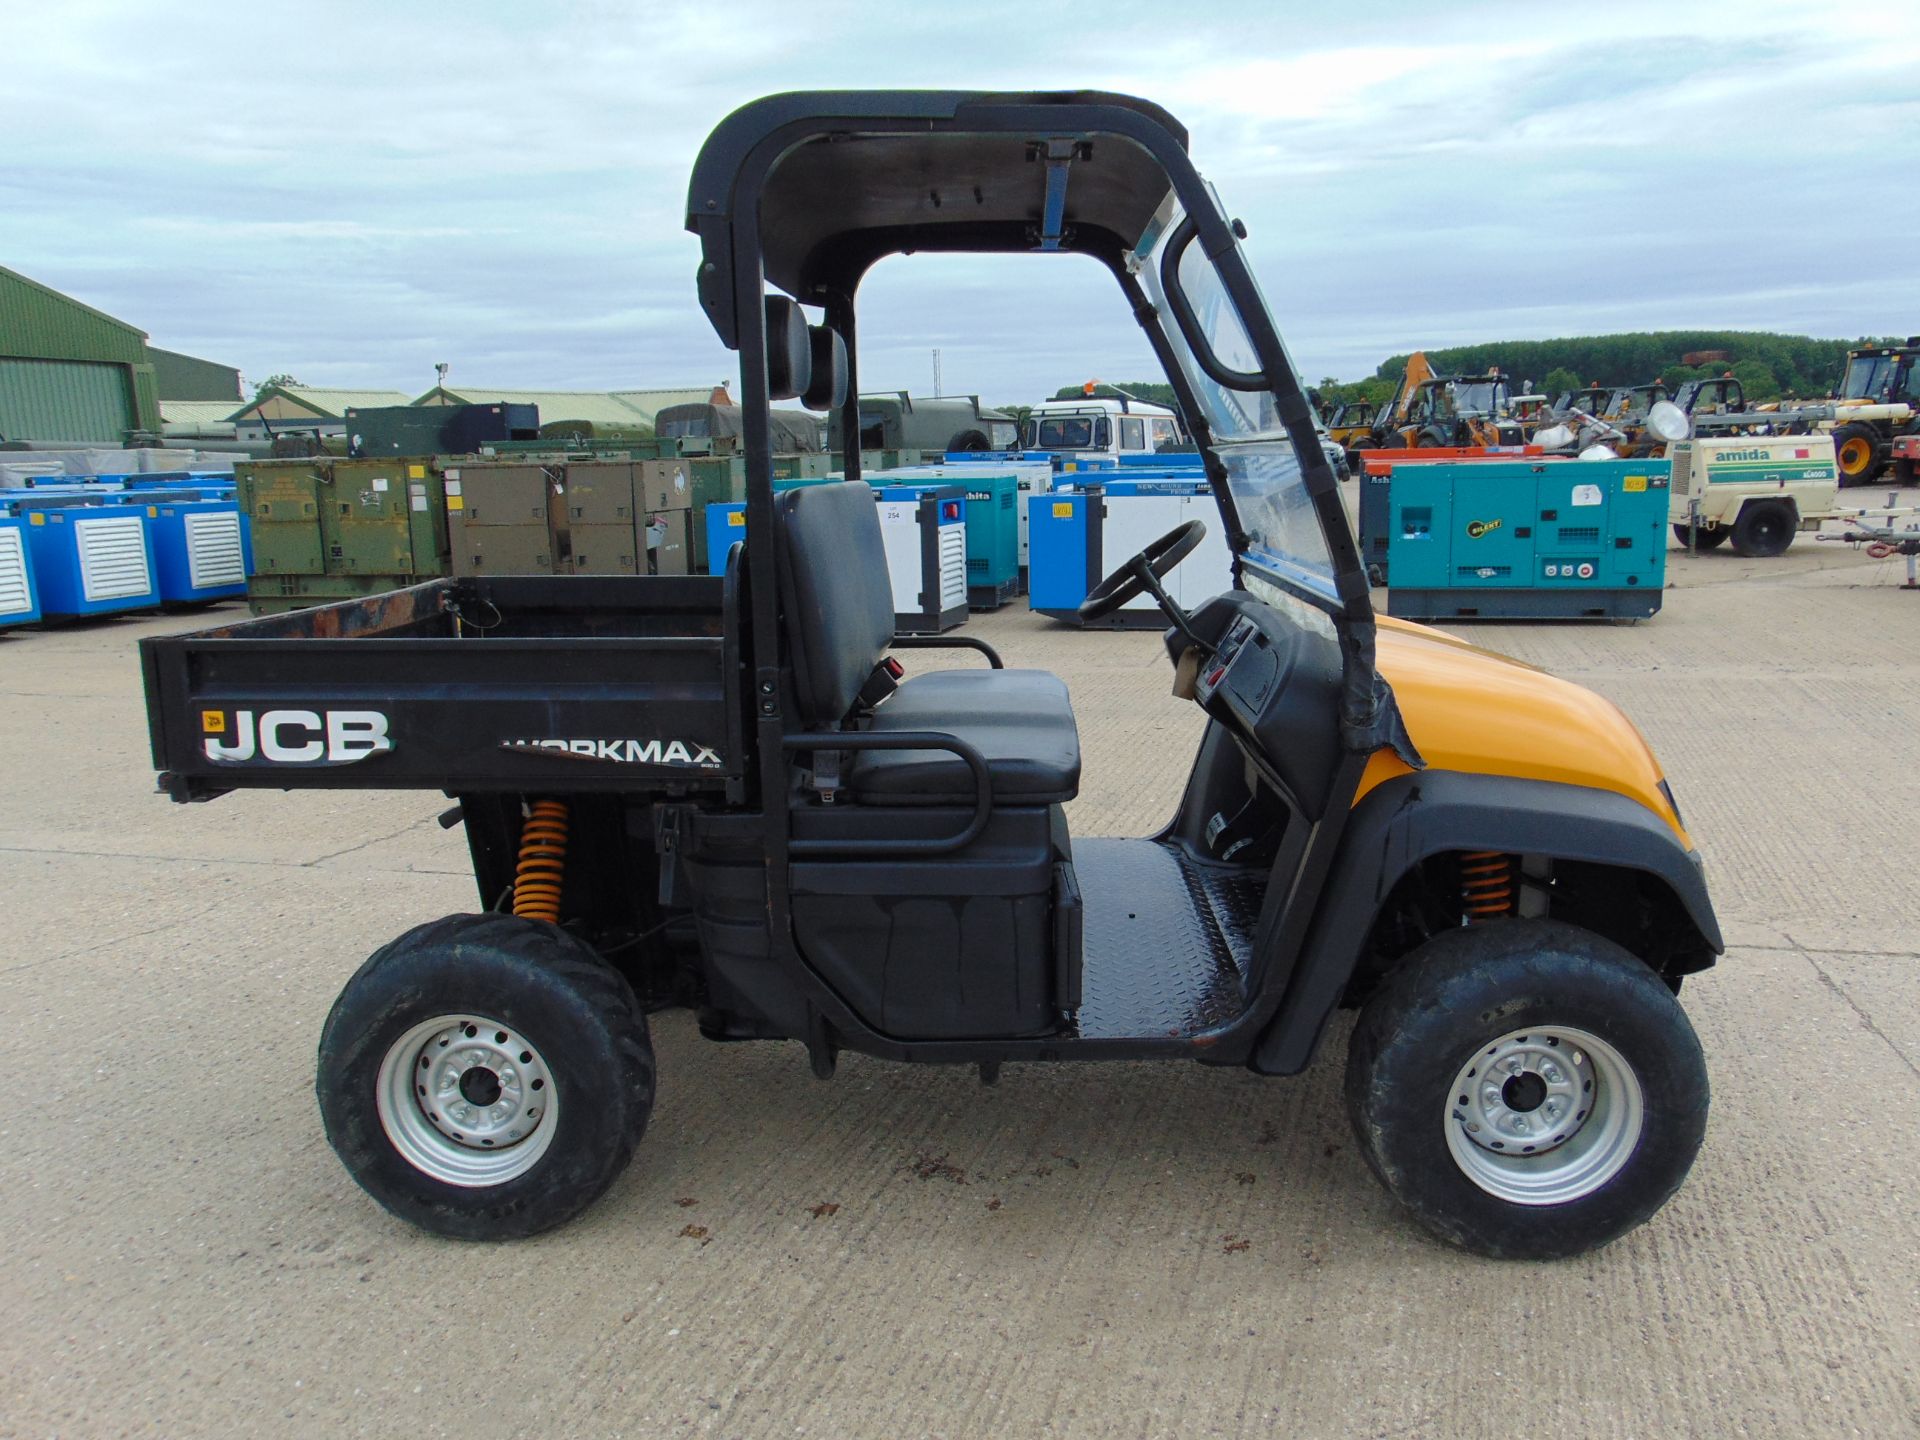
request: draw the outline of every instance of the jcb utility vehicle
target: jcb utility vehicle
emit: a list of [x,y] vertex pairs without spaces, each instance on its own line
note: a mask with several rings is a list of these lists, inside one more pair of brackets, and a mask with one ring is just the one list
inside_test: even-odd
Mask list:
[[[975,1066],[990,1081],[1007,1061],[1188,1060],[1285,1076],[1309,1064],[1336,1009],[1359,1005],[1345,1085],[1359,1147],[1386,1187],[1441,1237],[1491,1256],[1564,1256],[1607,1242],[1654,1213],[1681,1183],[1702,1139],[1709,1094],[1701,1051],[1674,992],[1721,949],[1701,866],[1653,753],[1620,711],[1592,693],[1431,631],[1379,620],[1312,415],[1227,213],[1190,162],[1184,129],[1161,108],[1123,95],[845,92],[776,95],[726,118],[699,154],[688,201],[703,309],[739,360],[750,519],[723,576],[446,580],[347,604],[145,643],[153,747],[173,798],[202,800],[239,786],[444,788],[466,828],[483,909],[414,928],[376,953],[347,984],[323,1030],[316,1087],[327,1134],[354,1178],[397,1215],[454,1237],[524,1236],[572,1217],[610,1185],[639,1143],[655,1093],[646,1009],[684,1002],[714,1040],[793,1039],[826,1077],[840,1053]],[[1207,472],[1234,558],[1232,588],[1186,611],[1161,583],[1204,530],[1190,521],[1116,568],[1084,601],[1097,618],[1145,590],[1165,609],[1172,684],[1209,718],[1180,805],[1163,829],[1139,840],[1071,835],[1064,807],[1081,785],[1081,749],[1067,687],[1052,674],[981,662],[905,675],[914,647],[968,640],[898,640],[871,491],[855,482],[772,491],[767,409],[793,397],[858,427],[856,296],[868,268],[889,254],[930,251],[1077,254],[1107,268],[1164,366]]]

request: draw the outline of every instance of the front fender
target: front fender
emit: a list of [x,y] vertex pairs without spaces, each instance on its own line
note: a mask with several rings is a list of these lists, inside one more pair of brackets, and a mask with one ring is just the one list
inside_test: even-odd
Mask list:
[[1724,947],[1697,853],[1683,848],[1667,821],[1631,798],[1609,791],[1548,781],[1432,770],[1383,782],[1354,807],[1306,941],[1289,976],[1280,1009],[1255,1048],[1251,1063],[1261,1073],[1294,1074],[1309,1063],[1325,1023],[1343,995],[1382,905],[1402,877],[1430,856],[1455,851],[1492,850],[1606,865],[1645,873],[1667,888],[1697,932],[1701,949],[1718,955]]

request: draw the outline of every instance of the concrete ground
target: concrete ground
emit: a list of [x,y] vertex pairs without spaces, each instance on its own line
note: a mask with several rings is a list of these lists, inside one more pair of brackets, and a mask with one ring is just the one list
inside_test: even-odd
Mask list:
[[[475,905],[461,838],[434,826],[440,796],[245,792],[189,809],[153,795],[134,639],[194,627],[199,619],[141,619],[0,638],[0,1014],[10,1101],[0,1115],[0,1435],[947,1436],[1911,1435],[1920,1430],[1920,923],[1920,595],[1898,593],[1899,565],[1802,540],[1780,561],[1674,554],[1665,611],[1642,626],[1480,625],[1461,632],[1589,684],[1617,700],[1649,734],[1705,853],[1731,952],[1683,996],[1709,1056],[1716,1106],[1692,1180],[1653,1222],[1601,1253],[1557,1265],[1496,1264],[1441,1248],[1407,1222],[1362,1166],[1340,1111],[1341,1027],[1307,1076],[1288,1081],[1186,1065],[1011,1066],[992,1090],[966,1072],[846,1059],[832,1084],[813,1083],[796,1045],[709,1046],[680,1012],[655,1017],[661,1098],[636,1164],[582,1220],[530,1243],[480,1247],[437,1240],[391,1219],[349,1181],[323,1140],[312,1096],[313,1046],[333,995],[366,953],[415,921]],[[971,631],[1070,680],[1083,728],[1086,784],[1072,816],[1079,833],[1140,833],[1170,812],[1199,729],[1151,635],[1080,634],[1018,612],[976,619]]]

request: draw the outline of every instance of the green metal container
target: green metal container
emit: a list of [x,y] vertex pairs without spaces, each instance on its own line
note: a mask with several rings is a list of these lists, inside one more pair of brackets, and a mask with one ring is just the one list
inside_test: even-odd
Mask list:
[[248,603],[252,614],[263,615],[356,599],[407,587],[418,582],[419,577],[395,574],[359,576],[295,575],[256,575],[248,581]]
[[324,466],[308,461],[263,461],[236,465],[237,497],[250,522],[255,572],[261,576],[316,575],[325,573],[320,524],[321,492],[325,475]]
[[425,578],[447,574],[448,544],[446,532],[444,481],[438,467],[421,460],[388,459],[380,460],[334,460],[331,466],[331,491],[322,495],[321,514],[327,573],[343,575],[399,574]]

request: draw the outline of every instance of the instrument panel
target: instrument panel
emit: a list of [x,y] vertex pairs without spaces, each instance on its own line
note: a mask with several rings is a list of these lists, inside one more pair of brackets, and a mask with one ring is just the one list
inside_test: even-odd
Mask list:
[[1213,657],[1206,663],[1196,681],[1196,697],[1203,706],[1212,710],[1216,697],[1224,702],[1250,733],[1254,730],[1264,707],[1278,685],[1281,672],[1280,659],[1270,638],[1256,625],[1252,617],[1242,614],[1233,620]]

